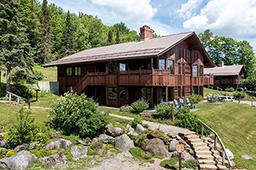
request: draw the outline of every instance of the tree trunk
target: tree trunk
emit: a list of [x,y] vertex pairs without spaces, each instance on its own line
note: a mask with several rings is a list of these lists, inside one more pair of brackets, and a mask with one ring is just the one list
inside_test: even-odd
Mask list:
[[0,69],[0,95],[1,93],[2,88],[1,90],[1,85],[2,81],[1,83],[2,78],[1,80],[2,76],[2,71]]
[[6,94],[7,96],[7,92],[10,91],[10,73],[11,69],[9,68],[7,68],[6,77]]

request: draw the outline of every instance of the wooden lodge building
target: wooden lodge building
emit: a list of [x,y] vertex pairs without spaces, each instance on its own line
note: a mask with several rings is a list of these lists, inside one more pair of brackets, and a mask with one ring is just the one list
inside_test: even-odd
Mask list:
[[215,88],[220,88],[224,90],[229,87],[234,87],[232,88],[236,89],[240,87],[241,80],[246,77],[246,71],[243,65],[224,65],[223,61],[220,67],[206,68],[204,69],[204,73],[205,77],[209,76],[213,76],[213,84],[205,84],[206,86],[210,85],[210,86],[214,85]]
[[141,41],[124,43],[89,49],[85,50],[49,63],[45,65],[46,67],[57,66],[58,70],[58,78],[60,95],[72,89],[79,94],[84,93],[89,96],[95,98],[101,105],[116,106],[120,106],[125,104],[129,104],[138,99],[143,98],[153,105],[165,101],[171,101],[176,97],[183,97],[191,95],[193,93],[203,95],[203,90],[204,82],[209,82],[208,77],[204,78],[204,68],[214,66],[203,46],[197,36],[194,32],[189,32],[176,34],[155,38],[153,38],[153,30],[145,24],[140,30]]

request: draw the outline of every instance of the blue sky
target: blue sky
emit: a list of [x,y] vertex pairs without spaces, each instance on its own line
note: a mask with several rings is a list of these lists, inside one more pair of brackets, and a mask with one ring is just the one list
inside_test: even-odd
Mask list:
[[206,29],[213,30],[214,34],[228,36],[240,40],[248,40],[256,50],[256,0],[48,0],[50,3],[54,3],[66,10],[76,13],[81,12],[99,16],[105,24],[110,25],[119,22],[123,22],[131,29],[138,31],[140,26],[146,24],[155,30],[157,34],[164,35],[186,31],[194,31],[198,33]]

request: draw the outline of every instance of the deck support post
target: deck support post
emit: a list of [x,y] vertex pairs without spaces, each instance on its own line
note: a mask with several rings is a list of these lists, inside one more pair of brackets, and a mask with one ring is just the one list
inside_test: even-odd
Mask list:
[[165,101],[168,102],[168,86],[166,86],[165,89]]

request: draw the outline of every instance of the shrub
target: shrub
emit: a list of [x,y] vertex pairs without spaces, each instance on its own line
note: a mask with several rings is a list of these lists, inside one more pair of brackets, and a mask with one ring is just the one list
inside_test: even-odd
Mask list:
[[182,167],[190,169],[198,169],[198,162],[193,160],[187,160],[182,163]]
[[194,113],[189,111],[189,109],[179,109],[176,115],[176,120],[175,125],[182,127],[187,128],[193,131],[198,132],[200,131],[201,127],[200,123],[197,117]]
[[173,119],[174,115],[174,110],[173,106],[165,103],[160,103],[162,104],[158,104],[156,108],[157,115],[156,116],[162,119],[168,119],[172,117]]
[[17,153],[13,150],[9,150],[6,154],[6,157],[9,157]]
[[41,143],[46,143],[50,138],[46,135],[48,134],[41,132],[39,132],[35,134],[35,136],[34,140],[37,141]]
[[177,165],[178,159],[177,157],[174,157],[170,158],[171,159],[161,161],[160,166],[165,168],[170,169],[176,170],[177,169]]
[[132,109],[131,112],[138,114],[145,110],[149,108],[149,104],[143,99],[140,99],[136,101],[131,104]]
[[142,149],[138,147],[134,147],[129,150],[129,151],[132,155],[134,157],[140,160],[148,160],[152,158],[153,156],[154,155],[148,152],[146,152]]
[[62,130],[66,135],[74,134],[78,134],[82,137],[93,137],[99,134],[103,131],[105,127],[108,122],[106,114],[99,111],[98,104],[93,101],[93,99],[89,98],[84,94],[80,95],[80,96],[74,93],[67,93],[55,102],[51,107],[49,119],[49,122],[52,127],[58,130]]
[[200,95],[194,94],[188,97],[189,98],[191,102],[196,104],[203,100],[203,97]]
[[245,97],[245,94],[246,93],[237,91],[233,93],[233,97],[237,100],[239,100]]
[[14,124],[10,130],[10,137],[11,141],[14,141],[20,143],[18,144],[27,143],[31,141],[32,141],[36,133],[37,129],[36,124],[35,126],[34,119],[30,117],[31,113],[31,112],[26,110],[22,107],[17,114],[17,123]]
[[233,87],[229,87],[224,90],[227,92],[234,92],[235,90]]
[[131,112],[132,108],[131,106],[127,105],[120,107],[120,111],[123,112]]
[[141,118],[137,117],[135,117],[131,123],[131,125],[134,129],[138,124],[142,124],[142,122]]

